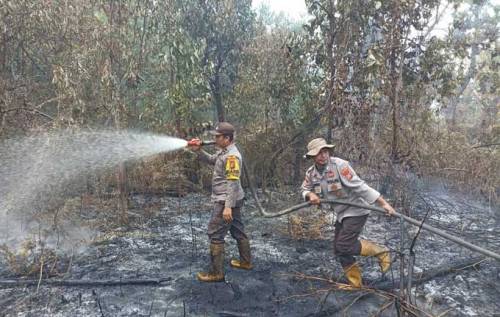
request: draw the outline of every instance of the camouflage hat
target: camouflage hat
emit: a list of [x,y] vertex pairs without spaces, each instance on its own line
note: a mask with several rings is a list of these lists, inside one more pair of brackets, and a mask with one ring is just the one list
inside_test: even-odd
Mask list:
[[313,157],[311,156],[315,156],[324,148],[330,148],[328,149],[334,148],[334,145],[326,143],[325,139],[321,138],[317,138],[312,140],[308,143],[307,147],[308,153],[307,151],[306,156]]
[[218,123],[215,129],[216,130],[209,132],[213,135],[227,135],[234,134],[235,130],[234,126],[227,122],[221,122],[219,123]]

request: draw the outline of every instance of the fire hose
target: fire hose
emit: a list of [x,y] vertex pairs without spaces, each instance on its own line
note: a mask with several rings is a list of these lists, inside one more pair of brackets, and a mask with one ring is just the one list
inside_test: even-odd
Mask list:
[[199,146],[214,145],[215,143],[215,141],[211,140],[210,141],[202,140],[196,138],[190,139],[192,140],[187,141],[187,146]]
[[[413,225],[431,232],[460,245],[468,249],[482,254],[486,256],[500,261],[500,254],[475,245],[458,237],[454,236],[434,227],[433,227],[415,219],[396,212],[392,215],[397,217]],[[257,196],[257,194],[251,182],[246,166],[243,163],[244,172],[252,194],[255,200],[258,209],[263,217],[270,218],[280,217],[298,210],[311,206],[310,202],[304,202],[282,210],[272,213],[266,211],[261,204]],[[381,213],[386,214],[386,211],[382,208],[364,204],[360,204],[334,199],[320,199],[320,203],[323,204],[342,205],[367,209]]]
[[[488,250],[475,245],[462,239],[445,232],[415,219],[396,212],[393,216],[400,218],[409,223],[445,238],[469,249],[500,261],[500,254]],[[386,211],[382,208],[361,204],[354,203],[341,200],[327,199],[322,199],[319,201],[323,204],[334,204],[362,208],[386,214]],[[266,212],[263,216],[269,218],[282,216],[311,205],[308,201],[300,204],[287,208],[276,213],[270,213]]]
[[[395,212],[393,216],[397,217],[413,225],[421,228],[438,235],[448,240],[456,243],[468,249],[482,254],[486,256],[500,261],[500,254],[475,245],[458,237],[452,235],[408,216]],[[250,179],[248,171],[244,162],[243,165],[244,174],[258,209],[263,217],[270,218],[280,217],[298,210],[311,206],[310,202],[304,202],[282,210],[272,213],[266,211],[261,204],[254,187]],[[386,211],[382,208],[364,204],[360,204],[334,199],[321,199],[320,204],[342,205],[366,209],[386,214]],[[188,145],[196,145],[200,146],[207,145],[211,145],[215,143],[214,141],[202,141],[198,139],[193,139],[188,141]]]

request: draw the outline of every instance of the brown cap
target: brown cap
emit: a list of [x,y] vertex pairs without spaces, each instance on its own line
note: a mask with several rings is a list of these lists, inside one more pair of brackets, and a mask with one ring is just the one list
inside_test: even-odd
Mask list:
[[213,135],[225,135],[234,134],[235,130],[234,126],[227,122],[219,122],[216,127],[215,130],[210,132]]
[[317,138],[312,140],[308,143],[307,147],[308,153],[307,151],[306,156],[315,156],[324,148],[330,148],[330,149],[334,147],[334,145],[326,143],[325,139],[321,138]]

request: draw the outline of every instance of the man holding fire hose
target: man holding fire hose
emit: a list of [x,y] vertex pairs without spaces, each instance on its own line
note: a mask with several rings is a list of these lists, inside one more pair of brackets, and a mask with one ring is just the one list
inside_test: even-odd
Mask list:
[[[393,207],[383,199],[379,192],[367,185],[355,172],[347,161],[332,156],[330,152],[334,145],[328,144],[321,137],[308,142],[306,157],[312,158],[315,162],[307,171],[301,188],[304,199],[315,205],[320,205],[320,198],[331,199],[342,199],[353,203],[372,204],[376,202],[390,215],[395,213]],[[341,205],[336,205],[332,207],[336,215],[334,242],[334,252],[343,269],[347,279],[350,285],[358,288],[362,286],[361,270],[354,257],[355,255],[368,256],[374,256],[378,258],[381,271],[385,273],[389,269],[391,262],[389,251],[385,248],[367,240],[359,240],[358,238],[367,220],[370,210]]]
[[213,133],[215,137],[215,143],[219,150],[212,155],[200,149],[204,142],[198,139],[191,140],[188,144],[189,148],[199,153],[199,159],[214,166],[212,182],[212,200],[214,207],[208,227],[208,234],[210,242],[210,252],[211,266],[208,272],[198,272],[197,279],[204,282],[215,282],[224,281],[224,249],[225,237],[229,231],[232,237],[237,241],[240,258],[239,260],[233,259],[230,263],[232,267],[248,270],[252,269],[249,239],[245,232],[241,217],[241,209],[243,205],[244,192],[242,188],[240,180],[242,161],[242,157],[234,142],[234,127],[226,122],[220,122]]

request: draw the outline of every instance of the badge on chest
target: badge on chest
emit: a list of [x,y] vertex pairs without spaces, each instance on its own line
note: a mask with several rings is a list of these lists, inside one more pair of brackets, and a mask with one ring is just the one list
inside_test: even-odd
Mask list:
[[342,186],[340,182],[332,182],[330,183],[329,181],[328,186],[328,191],[330,192],[334,192],[339,190],[342,189]]
[[320,182],[315,182],[313,185],[313,190],[315,194],[320,195],[322,193],[321,184]]

